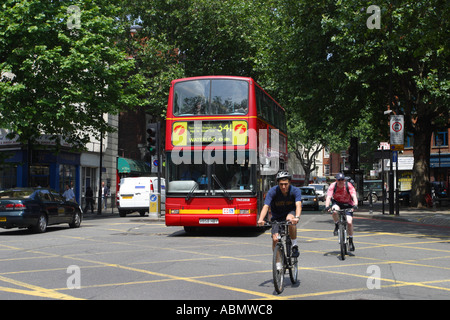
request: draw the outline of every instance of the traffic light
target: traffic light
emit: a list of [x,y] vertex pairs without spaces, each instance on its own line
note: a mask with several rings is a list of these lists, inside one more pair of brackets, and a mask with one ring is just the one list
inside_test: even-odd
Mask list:
[[158,123],[149,123],[146,130],[147,136],[147,150],[149,154],[153,156],[157,153],[158,141],[159,138]]
[[350,140],[350,147],[348,152],[349,156],[350,170],[355,170],[359,168],[359,159],[358,142],[358,138],[356,137],[351,137]]

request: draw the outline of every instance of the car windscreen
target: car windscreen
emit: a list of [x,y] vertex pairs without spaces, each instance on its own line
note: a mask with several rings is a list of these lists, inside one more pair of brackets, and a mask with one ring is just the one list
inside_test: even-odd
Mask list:
[[315,195],[315,193],[314,189],[306,188],[301,188],[301,194],[304,195]]

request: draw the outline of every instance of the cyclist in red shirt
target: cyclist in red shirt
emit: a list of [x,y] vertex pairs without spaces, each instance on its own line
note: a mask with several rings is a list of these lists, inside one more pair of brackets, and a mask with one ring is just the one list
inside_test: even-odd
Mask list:
[[[333,209],[338,210],[350,207],[357,208],[358,201],[355,188],[351,183],[345,181],[345,177],[343,173],[338,173],[335,178],[336,178],[336,182],[332,183],[327,191],[327,195],[326,199],[325,206],[328,210]],[[354,251],[355,249],[353,241],[353,210],[347,212],[347,219],[349,239],[349,247],[350,251]],[[337,236],[338,226],[338,212],[333,212],[332,216],[335,223],[335,228],[333,234]],[[331,201],[331,207],[329,206]]]

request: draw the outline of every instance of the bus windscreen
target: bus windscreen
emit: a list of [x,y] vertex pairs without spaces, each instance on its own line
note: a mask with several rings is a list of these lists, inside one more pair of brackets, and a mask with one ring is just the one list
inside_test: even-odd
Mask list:
[[235,80],[213,79],[208,79],[204,80],[194,80],[177,83],[174,88],[174,99],[173,112],[174,116],[205,115],[244,115],[248,113],[249,85],[247,81]]

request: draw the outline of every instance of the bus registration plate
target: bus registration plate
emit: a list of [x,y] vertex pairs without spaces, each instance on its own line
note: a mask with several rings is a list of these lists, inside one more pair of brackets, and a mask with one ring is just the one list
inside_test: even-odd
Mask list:
[[199,219],[199,224],[217,224],[219,223],[218,219]]

